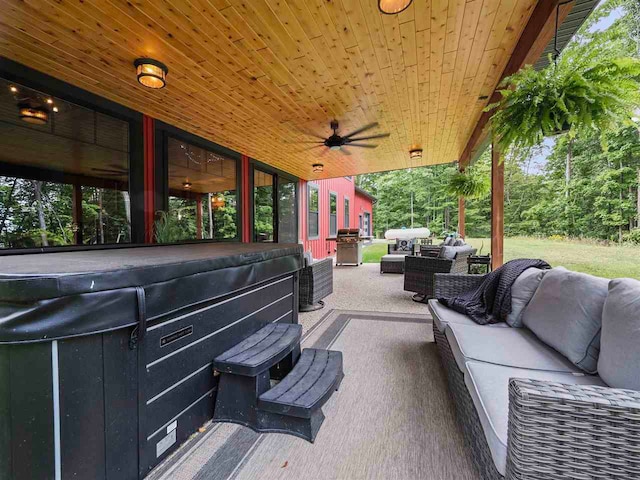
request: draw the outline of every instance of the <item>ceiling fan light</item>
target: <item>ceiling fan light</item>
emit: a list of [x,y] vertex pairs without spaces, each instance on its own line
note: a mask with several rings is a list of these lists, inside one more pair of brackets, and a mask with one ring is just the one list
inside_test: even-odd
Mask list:
[[149,58],[139,58],[135,60],[134,65],[136,68],[137,79],[139,83],[149,88],[156,89],[162,89],[166,84],[166,76],[168,73],[168,68],[162,62]]
[[335,151],[340,150],[341,146],[339,145],[333,145],[329,147],[331,151],[332,150]]
[[378,0],[378,6],[381,13],[390,15],[397,14],[403,11],[408,8],[411,4],[413,0]]
[[313,171],[315,173],[322,173],[324,168],[324,165],[320,163],[317,163],[312,165]]
[[423,150],[420,148],[413,148],[415,149],[411,149],[409,153],[411,159],[421,159]]

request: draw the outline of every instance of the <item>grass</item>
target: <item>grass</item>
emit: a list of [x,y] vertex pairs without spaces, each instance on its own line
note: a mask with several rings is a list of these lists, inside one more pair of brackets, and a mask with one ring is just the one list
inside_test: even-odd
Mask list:
[[[587,241],[565,240],[555,240],[527,237],[505,238],[505,261],[517,258],[542,258],[553,266],[563,266],[569,269],[607,278],[627,277],[640,279],[640,247],[627,245],[619,246],[607,246]],[[386,244],[376,243],[365,247],[363,255],[364,263],[379,263],[381,256],[386,254],[387,248]],[[478,249],[482,248],[483,255],[490,252],[490,242],[489,238],[479,239],[470,238],[466,241]]]

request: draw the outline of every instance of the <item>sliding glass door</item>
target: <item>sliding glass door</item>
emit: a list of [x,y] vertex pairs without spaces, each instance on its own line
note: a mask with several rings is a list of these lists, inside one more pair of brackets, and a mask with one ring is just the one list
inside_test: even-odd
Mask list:
[[260,242],[297,243],[298,239],[297,225],[297,181],[292,178],[254,166],[253,171],[253,242]]

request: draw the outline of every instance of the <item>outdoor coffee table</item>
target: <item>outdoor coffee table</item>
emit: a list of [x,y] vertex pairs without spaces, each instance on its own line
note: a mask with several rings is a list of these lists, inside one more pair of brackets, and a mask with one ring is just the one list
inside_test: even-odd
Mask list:
[[382,256],[380,264],[380,273],[404,273],[404,267],[405,255],[399,254],[387,254]]

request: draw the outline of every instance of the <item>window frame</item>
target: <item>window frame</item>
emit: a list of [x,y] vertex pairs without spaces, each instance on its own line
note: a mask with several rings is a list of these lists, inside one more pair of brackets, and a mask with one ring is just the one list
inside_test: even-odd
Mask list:
[[343,201],[343,228],[351,228],[350,225],[350,197],[346,195],[345,194]]
[[[329,191],[328,202],[328,227],[329,231],[328,234],[328,238],[337,238],[337,232],[339,228],[338,223],[338,212],[339,208],[338,201],[338,193],[333,191]],[[335,198],[335,214],[331,213],[331,205],[332,197]],[[335,216],[335,232],[331,232],[331,224],[332,216]]]
[[[311,183],[307,183],[307,206],[306,210],[307,218],[307,236],[308,240],[315,240],[320,238],[320,192],[319,185]],[[311,235],[311,225],[310,214],[315,212],[316,216],[316,220],[317,232],[315,235]],[[311,211],[311,194],[312,190],[316,192],[317,196],[317,211]]]
[[193,239],[176,242],[176,244],[191,243],[212,243],[239,242],[242,237],[242,212],[241,199],[242,178],[240,165],[241,161],[241,155],[231,150],[166,123],[156,120],[155,125],[155,169],[157,173],[155,177],[155,202],[156,210],[168,211],[170,194],[168,177],[169,173],[169,139],[171,138],[220,155],[235,162],[236,168],[236,237],[223,239]]
[[[0,249],[0,256],[40,253],[51,253],[68,251],[101,250],[119,248],[129,248],[143,245],[145,237],[144,205],[136,199],[144,197],[144,161],[143,114],[117,103],[20,64],[4,57],[0,63],[0,77],[7,80],[41,92],[45,92],[56,98],[128,123],[129,139],[128,189],[131,200],[130,206],[131,228],[130,243],[113,243],[93,245],[71,245],[28,248],[12,248]],[[56,183],[67,183],[78,176],[62,172],[57,172],[50,177],[42,177],[42,181],[50,181]],[[6,173],[23,179],[35,170],[30,167],[15,164],[14,168],[8,169]]]

